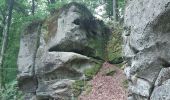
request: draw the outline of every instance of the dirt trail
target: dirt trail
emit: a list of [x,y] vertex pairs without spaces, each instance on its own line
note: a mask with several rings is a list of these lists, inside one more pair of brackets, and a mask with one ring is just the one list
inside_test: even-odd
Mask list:
[[[92,84],[92,88],[91,92],[87,93],[87,91],[83,93],[82,94],[79,98],[79,100],[127,100],[127,91],[124,87],[123,83],[124,83],[126,79],[125,75],[124,75],[122,70],[117,67],[106,62],[105,62],[102,67],[98,73],[90,82],[91,86]],[[106,72],[108,69],[114,69],[115,71],[114,75],[112,76],[108,76],[107,77]]]

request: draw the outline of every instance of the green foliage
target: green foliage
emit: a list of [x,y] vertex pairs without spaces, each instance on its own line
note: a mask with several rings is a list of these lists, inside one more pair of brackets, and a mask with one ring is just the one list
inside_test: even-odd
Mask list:
[[87,81],[82,80],[79,80],[75,81],[72,85],[72,89],[74,96],[75,97],[79,96],[84,89],[84,88],[87,83]]
[[[8,42],[9,40],[9,43],[5,54],[4,61],[4,70],[3,68],[4,72],[5,80],[3,81],[8,82],[9,82],[16,78],[17,68],[17,61],[19,46],[19,36],[21,35],[15,34],[17,35],[12,34],[8,35],[10,36]],[[12,36],[13,35],[15,36]]]
[[[92,39],[90,40],[89,45],[91,48],[96,48],[95,52],[94,52],[95,54],[92,55],[96,55],[96,57],[103,57],[104,58],[104,55],[103,55],[104,53],[103,52],[104,51],[104,48],[102,48],[103,41],[101,39],[100,40],[99,39],[95,39],[96,40]],[[101,48],[102,48],[102,49]]]
[[107,15],[110,16],[108,17],[113,16],[113,0],[106,0],[106,9]]
[[86,94],[86,95],[91,92],[92,88],[92,86],[88,81],[82,80],[79,80],[75,81],[72,85],[72,89],[74,96],[75,97],[79,96],[83,90]]
[[19,48],[20,35],[21,29],[17,28],[19,27],[21,28],[23,24],[21,23],[23,22],[22,15],[21,15],[14,13],[13,21],[11,25],[10,31],[8,37],[8,43],[6,51],[5,51],[3,67],[4,68],[3,70],[4,74],[3,72],[4,76],[5,76],[3,81],[5,82],[9,82],[16,78],[17,68],[17,60]]
[[85,86],[85,90],[84,91],[85,95],[88,95],[92,90],[92,85],[89,81]]
[[99,6],[101,3],[102,5],[102,1],[104,0],[78,0],[80,1],[76,1],[85,5],[93,12],[94,12],[95,8]]
[[6,85],[6,89],[0,89],[0,100],[24,100],[23,95],[20,91],[18,91],[17,85],[17,81],[13,81],[7,84]]
[[109,62],[109,63],[114,64],[119,64],[123,62],[123,58],[121,56],[119,57],[120,56],[116,57],[110,61]]
[[85,77],[88,79],[92,79],[94,75],[96,75],[99,70],[100,70],[101,66],[101,64],[95,64],[93,67],[85,69],[84,74],[85,72]]
[[124,11],[125,5],[125,0],[118,0],[118,9],[123,9]]
[[123,18],[124,16],[125,4],[125,0],[118,0],[118,5],[119,15],[118,13],[119,18]]
[[[125,0],[116,0],[117,2],[117,8],[118,6],[117,11],[118,9],[118,14],[117,14],[119,18],[122,18],[123,16],[125,4]],[[109,17],[113,16],[113,0],[106,0],[106,10],[107,14]]]
[[58,9],[62,7],[64,5],[69,3],[71,1],[67,0],[63,0],[61,1],[56,1],[56,3],[52,4],[48,4],[47,9],[48,10],[50,11],[54,9]]
[[121,24],[120,26],[120,24],[113,21],[112,21],[108,23],[109,26],[113,26],[111,27],[112,29],[112,35],[110,41],[108,43],[107,47],[107,51],[109,55],[108,56],[108,60],[112,62],[113,63],[118,64],[116,63],[122,62],[122,39],[121,35],[123,31],[123,28]]
[[104,1],[102,0],[64,0],[60,1],[56,1],[56,3],[52,4],[50,4],[47,6],[47,10],[50,11],[54,9],[58,9],[62,7],[62,6],[71,2],[75,2],[80,3],[84,5],[89,9],[90,9],[90,11],[94,13],[95,8],[104,3]]
[[128,80],[124,80],[123,83],[123,87],[127,89],[128,87]]

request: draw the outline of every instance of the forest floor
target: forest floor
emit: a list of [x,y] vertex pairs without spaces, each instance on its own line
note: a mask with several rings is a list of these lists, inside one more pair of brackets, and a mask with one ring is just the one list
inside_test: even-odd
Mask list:
[[127,100],[127,90],[126,85],[127,87],[127,81],[125,76],[120,68],[106,62],[105,62],[100,70],[94,78],[90,81],[89,82],[90,86],[86,87],[85,91],[80,95],[79,100]]

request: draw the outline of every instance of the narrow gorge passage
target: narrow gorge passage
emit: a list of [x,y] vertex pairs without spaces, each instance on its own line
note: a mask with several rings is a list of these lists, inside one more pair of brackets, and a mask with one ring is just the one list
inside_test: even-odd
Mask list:
[[[90,90],[86,88],[87,90],[82,93],[79,98],[79,100],[127,100],[128,95],[127,94],[127,89],[126,87],[127,83],[126,78],[123,72],[123,70],[116,66],[105,62],[100,70],[97,74],[89,83],[92,86]],[[110,75],[108,75],[108,69],[110,69],[110,73],[113,73]]]

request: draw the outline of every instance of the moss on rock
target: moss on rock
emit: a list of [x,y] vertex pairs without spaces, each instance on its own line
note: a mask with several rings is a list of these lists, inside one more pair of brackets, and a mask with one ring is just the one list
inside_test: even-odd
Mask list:
[[101,64],[96,64],[90,68],[85,69],[84,72],[86,78],[88,79],[92,79],[94,75],[96,75],[99,70],[100,70],[101,66]]

